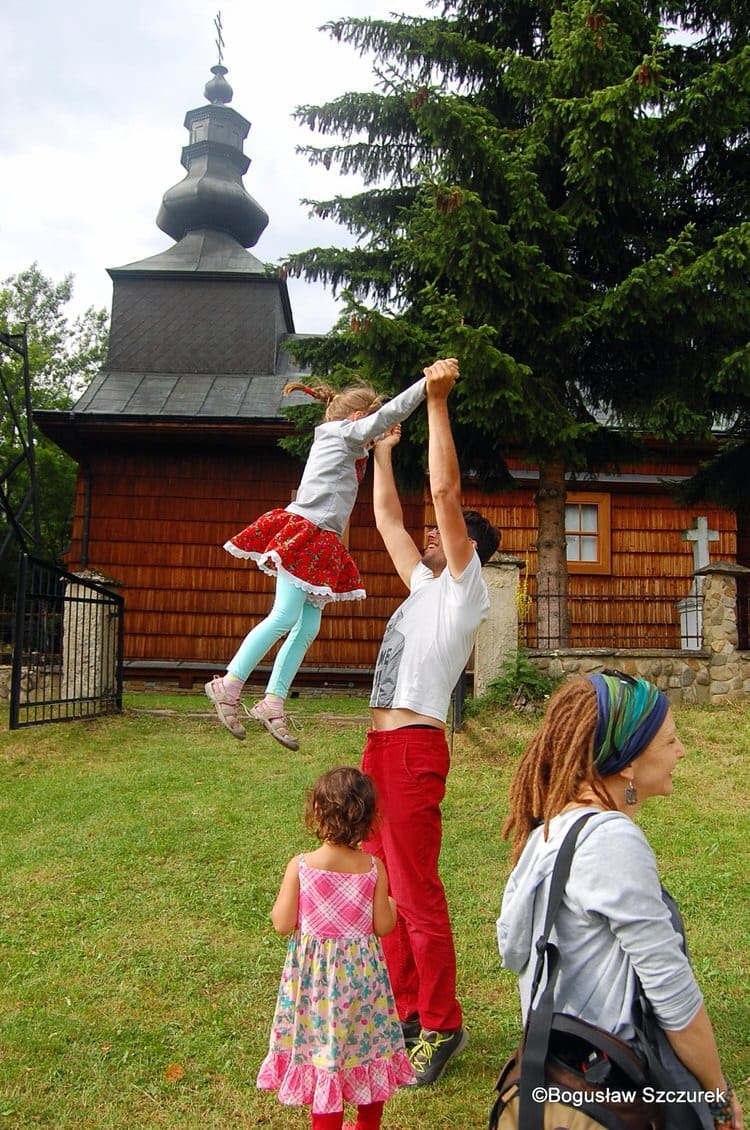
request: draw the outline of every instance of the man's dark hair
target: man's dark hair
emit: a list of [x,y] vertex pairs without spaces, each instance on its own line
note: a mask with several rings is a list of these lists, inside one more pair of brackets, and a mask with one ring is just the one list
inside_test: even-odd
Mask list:
[[475,542],[477,550],[481,563],[485,564],[497,550],[501,539],[501,532],[497,527],[490,524],[488,520],[477,511],[464,509],[463,514],[469,538]]

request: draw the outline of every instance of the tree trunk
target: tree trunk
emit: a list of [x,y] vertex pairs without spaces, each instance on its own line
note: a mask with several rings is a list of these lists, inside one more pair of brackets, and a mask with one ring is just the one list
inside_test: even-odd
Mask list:
[[563,648],[569,646],[570,628],[567,601],[568,582],[565,528],[565,501],[566,497],[565,464],[562,458],[554,456],[540,464],[539,487],[535,495],[538,518],[538,535],[536,545],[538,552],[537,585],[537,646],[545,648]]

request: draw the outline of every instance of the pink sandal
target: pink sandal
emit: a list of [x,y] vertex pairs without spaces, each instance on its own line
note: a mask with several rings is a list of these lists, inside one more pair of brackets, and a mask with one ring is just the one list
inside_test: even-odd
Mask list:
[[275,716],[270,713],[274,709],[263,698],[248,711],[250,717],[261,723],[274,738],[288,749],[295,751],[299,749],[299,743],[289,732],[288,723],[300,731],[302,727],[283,712]]
[[218,717],[221,722],[236,739],[243,740],[246,736],[246,732],[239,718],[239,707],[246,711],[245,706],[238,701],[227,698],[224,688],[222,676],[214,676],[212,680],[204,685],[205,693],[214,706]]

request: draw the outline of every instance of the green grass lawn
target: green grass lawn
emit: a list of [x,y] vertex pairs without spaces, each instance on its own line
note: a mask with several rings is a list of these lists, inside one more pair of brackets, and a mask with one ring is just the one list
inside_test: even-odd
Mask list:
[[[366,701],[352,698],[302,699],[294,706],[304,724],[302,752],[289,753],[258,729],[240,744],[211,720],[203,696],[130,696],[123,716],[84,723],[57,724],[15,731],[0,730],[0,1126],[57,1128],[220,1127],[306,1128],[307,1110],[281,1108],[275,1096],[255,1091],[255,1074],[264,1055],[286,943],[270,927],[269,913],[286,861],[311,844],[300,819],[305,790],[320,772],[336,764],[358,764],[366,729]],[[514,977],[499,970],[494,925],[507,868],[507,847],[500,838],[510,773],[535,720],[507,714],[479,714],[455,737],[453,765],[444,811],[443,871],[456,932],[460,992],[471,1043],[436,1088],[400,1092],[386,1107],[384,1128],[463,1130],[485,1127],[496,1072],[518,1037],[520,1024]],[[731,707],[679,710],[676,720],[690,756],[676,769],[674,797],[651,802],[640,817],[660,861],[663,880],[682,906],[696,970],[717,1030],[726,1072],[747,1101],[750,1069],[748,1000],[748,819],[750,710]]]

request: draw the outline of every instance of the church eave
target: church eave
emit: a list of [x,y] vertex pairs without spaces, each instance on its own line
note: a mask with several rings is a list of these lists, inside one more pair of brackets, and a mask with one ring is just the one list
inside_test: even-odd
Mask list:
[[190,444],[194,446],[246,446],[250,443],[266,446],[294,433],[294,424],[278,417],[208,418],[182,417],[124,416],[120,414],[84,413],[38,410],[33,413],[33,420],[39,430],[75,460],[82,461],[89,449],[107,444],[127,447],[143,441],[152,447],[155,442],[174,447]]

